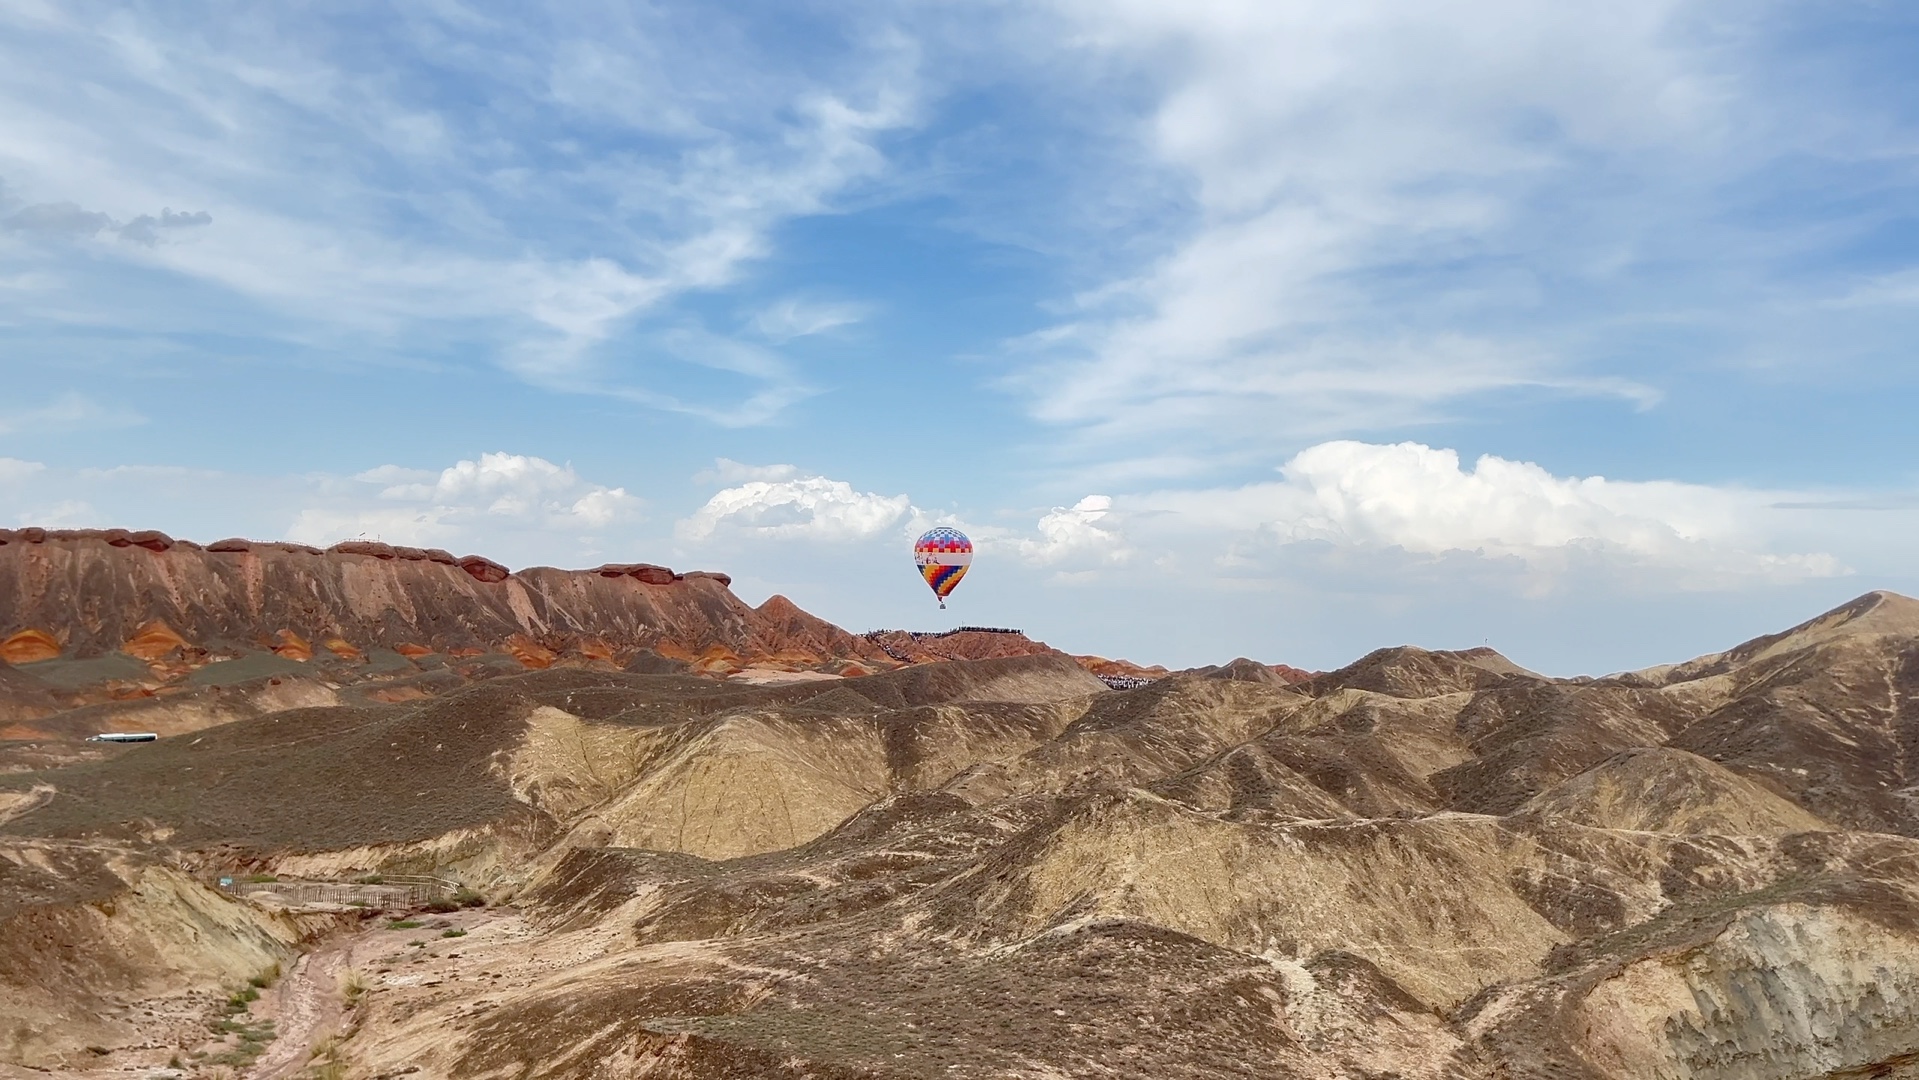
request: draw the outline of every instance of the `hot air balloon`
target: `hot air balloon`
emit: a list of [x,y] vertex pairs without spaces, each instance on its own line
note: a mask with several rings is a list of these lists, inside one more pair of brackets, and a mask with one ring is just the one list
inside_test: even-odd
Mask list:
[[940,608],[945,609],[945,599],[959,583],[966,573],[971,561],[973,548],[970,539],[956,529],[942,526],[933,529],[920,536],[915,544],[915,562],[924,578],[940,600]]

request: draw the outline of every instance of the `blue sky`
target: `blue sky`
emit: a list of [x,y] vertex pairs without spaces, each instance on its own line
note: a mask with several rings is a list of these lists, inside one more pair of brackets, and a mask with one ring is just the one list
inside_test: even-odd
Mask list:
[[[155,526],[186,537],[380,538],[482,552],[516,565],[648,560],[730,570],[751,601],[779,591],[847,627],[1015,624],[1065,648],[1178,664],[1253,657],[1328,668],[1382,644],[1491,645],[1551,673],[1613,670],[1686,657],[1790,624],[1871,587],[1918,592],[1919,90],[1919,14],[1894,3],[1193,2],[487,5],[116,5],[0,0],[0,518],[12,524]],[[966,527],[980,545],[977,568],[941,613],[910,568],[909,537],[935,522]]]

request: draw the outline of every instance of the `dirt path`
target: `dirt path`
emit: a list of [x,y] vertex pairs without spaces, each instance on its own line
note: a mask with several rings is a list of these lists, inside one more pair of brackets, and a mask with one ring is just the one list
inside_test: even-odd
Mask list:
[[327,943],[301,957],[267,997],[268,1008],[259,1009],[256,1014],[276,1020],[276,1037],[246,1075],[251,1080],[286,1080],[297,1075],[309,1061],[313,1047],[338,1027],[344,1011],[342,980],[352,966],[356,950],[365,943],[366,934],[352,934]]
[[[275,1021],[275,1038],[245,1074],[246,1080],[294,1080],[306,1073],[316,1046],[350,1026],[344,996],[344,981],[349,972],[359,971],[367,980],[368,993],[430,992],[465,968],[462,950],[478,942],[496,943],[502,928],[520,926],[520,915],[500,910],[474,909],[440,916],[412,916],[399,928],[387,919],[363,924],[359,930],[333,937],[300,958],[251,1010],[253,1017]],[[516,940],[521,934],[516,930],[505,935],[507,941]],[[467,939],[468,931],[479,931],[475,938]]]

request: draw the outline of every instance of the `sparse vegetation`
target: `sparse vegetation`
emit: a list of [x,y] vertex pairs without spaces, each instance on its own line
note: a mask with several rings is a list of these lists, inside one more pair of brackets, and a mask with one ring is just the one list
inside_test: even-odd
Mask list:
[[425,924],[419,920],[407,919],[395,919],[388,922],[387,929],[392,930],[412,929],[421,927]]
[[229,1070],[243,1071],[260,1056],[275,1037],[275,1022],[270,1019],[254,1020],[248,1014],[251,1004],[259,999],[261,990],[276,981],[281,973],[280,965],[276,963],[251,978],[227,997],[221,1007],[222,1015],[210,1020],[207,1027],[213,1034],[233,1041],[224,1048],[212,1053],[198,1052],[189,1056],[215,1069],[201,1076],[234,1075]]
[[343,975],[341,988],[347,1009],[354,1008],[369,988],[364,973],[357,969],[350,969]]
[[466,908],[482,907],[486,904],[485,896],[467,886],[462,886],[451,894],[434,900],[425,905],[425,910],[436,913],[446,913]]
[[248,883],[255,884],[274,883],[279,881],[276,875],[269,873],[259,873],[247,876],[244,880]]
[[209,1064],[244,1069],[252,1064],[265,1050],[275,1037],[275,1024],[270,1019],[252,1023],[237,1025],[232,1032],[236,1037],[236,1042],[228,1049],[211,1055],[206,1059]]
[[383,884],[385,879],[382,875],[375,873],[361,876],[354,879],[354,883],[364,885],[378,885]]
[[467,931],[459,928],[453,928],[442,931],[441,938],[457,938],[466,936]]
[[347,1064],[338,1037],[330,1037],[314,1048],[309,1059],[308,1080],[344,1080],[347,1074]]

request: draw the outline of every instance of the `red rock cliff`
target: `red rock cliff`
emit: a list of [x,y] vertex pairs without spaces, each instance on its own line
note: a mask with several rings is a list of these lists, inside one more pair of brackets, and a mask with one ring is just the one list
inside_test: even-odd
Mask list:
[[122,652],[142,655],[177,640],[183,648],[286,648],[289,641],[323,644],[341,657],[366,649],[507,651],[537,658],[565,653],[614,660],[645,648],[682,656],[727,655],[744,661],[827,662],[857,658],[886,662],[879,648],[778,598],[755,610],[731,593],[726,574],[680,573],[652,564],[620,564],[580,572],[539,567],[514,572],[482,557],[369,542],[345,542],[325,551],[297,544],[226,540],[203,546],[149,531],[0,529],[0,649],[18,653],[13,662]]

